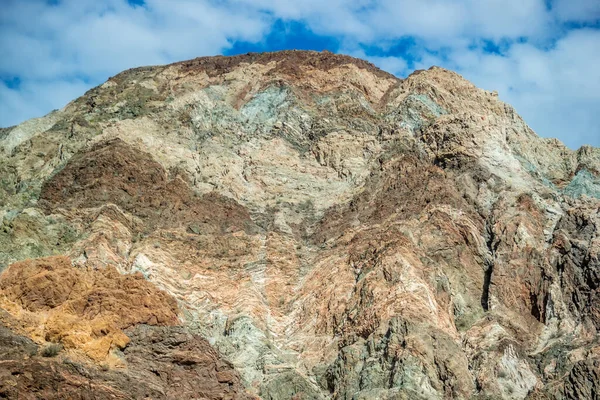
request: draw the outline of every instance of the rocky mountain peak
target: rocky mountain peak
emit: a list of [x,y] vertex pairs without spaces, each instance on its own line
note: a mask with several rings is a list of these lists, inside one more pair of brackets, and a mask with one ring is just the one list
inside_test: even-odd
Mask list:
[[[593,398],[599,390],[600,269],[600,150],[586,146],[574,152],[557,141],[538,137],[510,105],[453,72],[436,67],[399,79],[359,59],[323,52],[289,51],[228,57],[204,57],[163,66],[137,68],[120,73],[54,113],[0,131],[0,271],[0,354],[10,365],[0,382],[0,397],[16,398],[19,392],[37,393],[45,398],[86,397],[83,381],[101,384],[97,398],[234,398],[291,399]],[[45,370],[41,381],[26,377]]]
[[181,67],[187,71],[203,72],[210,76],[216,76],[229,73],[238,68],[249,65],[274,65],[273,73],[287,74],[291,76],[303,73],[305,68],[316,69],[326,72],[332,69],[350,65],[357,67],[377,76],[388,79],[398,79],[394,76],[381,70],[372,64],[364,60],[345,55],[332,53],[328,51],[319,52],[311,51],[290,50],[286,51],[259,53],[250,53],[233,56],[224,56],[202,57],[173,64]]

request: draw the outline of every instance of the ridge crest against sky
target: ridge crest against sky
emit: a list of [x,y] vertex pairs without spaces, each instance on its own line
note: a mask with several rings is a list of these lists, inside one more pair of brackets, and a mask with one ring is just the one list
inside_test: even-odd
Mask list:
[[454,70],[484,89],[497,90],[501,99],[513,105],[535,131],[543,137],[557,137],[573,149],[585,144],[600,146],[600,0],[326,0],[49,0],[2,0],[0,8],[0,126],[10,126],[59,108],[120,71],[137,66],[162,64],[208,55],[299,49],[327,50],[363,58],[402,78],[414,70],[437,65]]

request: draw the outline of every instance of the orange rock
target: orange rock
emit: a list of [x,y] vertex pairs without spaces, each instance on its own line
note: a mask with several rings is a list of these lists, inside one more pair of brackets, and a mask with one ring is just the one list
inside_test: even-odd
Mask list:
[[158,289],[139,274],[122,275],[112,266],[101,269],[81,268],[73,267],[69,258],[64,256],[28,260],[12,264],[0,278],[0,300],[2,307],[19,320],[32,337],[38,341],[60,342],[68,349],[82,350],[86,355],[97,361],[104,360],[114,348],[123,349],[129,342],[129,338],[123,333],[124,329],[140,323],[151,325],[176,325],[178,321],[178,310],[175,300],[168,294]]

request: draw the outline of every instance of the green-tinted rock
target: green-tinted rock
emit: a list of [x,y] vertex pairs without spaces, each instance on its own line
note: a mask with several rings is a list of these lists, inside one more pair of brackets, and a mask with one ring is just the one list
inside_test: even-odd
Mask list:
[[598,198],[600,198],[600,177],[597,177],[587,170],[581,169],[575,176],[569,184],[564,190],[564,193],[569,196],[577,198],[583,195]]

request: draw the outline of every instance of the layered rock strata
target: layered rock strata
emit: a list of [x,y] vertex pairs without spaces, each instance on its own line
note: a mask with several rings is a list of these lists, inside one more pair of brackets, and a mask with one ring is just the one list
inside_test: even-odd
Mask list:
[[[600,150],[586,146],[574,152],[556,140],[539,138],[509,105],[454,73],[437,67],[399,79],[360,60],[328,53],[282,52],[202,58],[164,66],[138,68],[123,72],[55,113],[0,131],[0,269],[0,303],[6,314],[1,343],[17,343],[14,350],[1,350],[11,374],[0,388],[2,395],[91,397],[90,386],[107,398],[175,398],[179,392],[190,398],[335,399],[573,399],[598,397],[600,307]],[[60,345],[62,364],[54,358],[34,355],[52,343]],[[48,385],[42,387],[25,378],[43,369]]]

